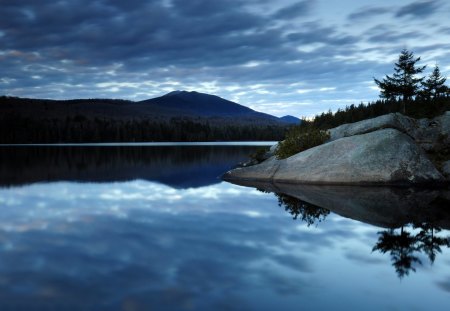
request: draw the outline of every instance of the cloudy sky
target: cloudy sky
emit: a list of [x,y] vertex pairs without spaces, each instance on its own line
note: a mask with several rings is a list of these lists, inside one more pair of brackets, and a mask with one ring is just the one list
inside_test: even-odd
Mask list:
[[117,98],[139,100],[159,96],[174,90],[194,90],[218,95],[258,110],[280,116],[287,114],[306,116],[378,98],[378,93],[372,78],[392,73],[394,63],[403,47],[412,50],[431,69],[437,62],[444,74],[450,75],[450,27],[448,21],[450,3],[445,0],[359,0],[303,0],[60,0],[0,0],[0,95],[59,99],[80,98]]

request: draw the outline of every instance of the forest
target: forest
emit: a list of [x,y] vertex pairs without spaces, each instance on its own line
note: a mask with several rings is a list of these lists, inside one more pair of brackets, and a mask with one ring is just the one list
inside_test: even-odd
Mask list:
[[141,119],[133,119],[127,120],[108,118],[88,118],[82,115],[61,119],[38,119],[30,117],[17,116],[0,119],[0,143],[5,144],[48,143],[84,143],[107,142],[147,142],[180,141],[186,142],[201,141],[273,141],[282,139],[287,129],[287,125],[267,125],[226,123],[200,119],[195,120],[188,118],[172,118],[166,121],[157,121]]
[[394,73],[391,75],[387,75],[381,80],[374,78],[374,81],[380,90],[380,99],[376,101],[365,104],[362,103],[357,106],[353,105],[348,106],[344,109],[339,109],[334,114],[330,111],[316,116],[310,121],[303,122],[303,126],[307,125],[311,125],[315,128],[323,130],[332,128],[342,124],[355,122],[371,118],[390,113],[399,112],[403,114],[417,119],[422,118],[432,118],[450,110],[450,89],[446,84],[446,77],[442,75],[438,65],[435,66],[431,73],[427,76],[421,76],[426,67],[418,64],[421,59],[420,57],[415,57],[413,52],[403,49],[398,56],[398,60],[394,65]]

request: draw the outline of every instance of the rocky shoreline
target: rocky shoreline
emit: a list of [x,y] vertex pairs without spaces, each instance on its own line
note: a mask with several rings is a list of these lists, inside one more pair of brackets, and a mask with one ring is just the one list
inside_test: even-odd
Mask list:
[[362,121],[343,125],[329,130],[330,138],[326,143],[296,154],[286,159],[278,160],[274,154],[275,147],[271,148],[268,159],[256,165],[237,168],[225,173],[222,178],[228,181],[250,181],[284,183],[333,185],[379,185],[394,186],[423,185],[443,185],[448,184],[450,177],[450,162],[448,158],[448,154],[450,147],[450,110],[442,115],[433,119],[414,119],[398,113],[393,113]]

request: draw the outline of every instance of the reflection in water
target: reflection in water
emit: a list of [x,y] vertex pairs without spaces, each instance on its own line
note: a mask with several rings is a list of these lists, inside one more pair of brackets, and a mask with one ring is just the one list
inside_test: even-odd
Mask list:
[[[409,275],[410,271],[416,272],[415,265],[423,263],[418,257],[422,253],[427,256],[431,264],[434,263],[437,254],[442,252],[441,247],[450,247],[450,236],[444,237],[436,235],[443,229],[435,226],[436,218],[437,214],[431,214],[427,211],[419,215],[423,218],[416,218],[414,223],[406,223],[399,228],[390,228],[386,230],[378,232],[379,238],[372,251],[378,251],[384,254],[389,253],[392,263],[399,278]],[[294,220],[299,219],[305,222],[308,226],[323,221],[330,212],[329,210],[322,208],[288,195],[281,193],[274,193],[278,200],[278,204],[283,207],[292,215]],[[444,199],[439,197],[439,198],[431,202],[430,206],[443,208],[450,206],[450,201]]]
[[[450,226],[449,197],[445,192],[433,190],[419,192],[387,188],[330,187],[264,186],[258,188],[278,193],[277,197],[251,189],[217,181],[215,170],[234,164],[251,152],[253,147],[183,148],[68,148],[46,150],[33,147],[27,151],[7,152],[0,148],[0,173],[1,181],[0,192],[0,310],[127,310],[287,310],[329,310],[437,310],[447,308],[450,289],[450,252],[445,237]],[[419,272],[399,283],[389,261],[392,244],[394,254],[401,259],[404,253],[421,261],[423,266],[411,259],[411,266]],[[390,242],[388,234],[402,236],[402,227],[412,245],[406,247],[404,241]],[[377,240],[386,252],[370,251]],[[432,269],[427,266],[429,259],[434,263]],[[276,207],[282,205],[290,215]],[[415,250],[411,253],[404,252],[408,247]],[[400,254],[397,244],[404,248]]]
[[319,223],[325,220],[325,219],[330,212],[329,210],[325,209],[303,201],[295,198],[291,196],[280,193],[275,193],[275,195],[278,199],[278,205],[285,208],[285,211],[289,212],[293,217],[294,220],[299,219],[307,223],[308,226]]
[[390,253],[392,263],[400,279],[408,275],[410,271],[416,271],[414,264],[422,264],[422,262],[417,255],[422,252],[427,256],[431,263],[434,263],[436,258],[436,254],[441,252],[441,246],[450,247],[450,237],[441,237],[434,235],[442,230],[442,229],[433,227],[430,223],[424,223],[419,225],[410,225],[415,229],[420,227],[420,232],[416,234],[408,231],[403,226],[399,229],[391,229],[379,232],[379,238],[377,244],[373,247],[373,251],[379,251],[383,253]]
[[15,186],[40,182],[63,181],[90,182],[114,182],[140,179],[159,182],[178,189],[205,186],[218,183],[220,175],[238,163],[244,160],[259,147],[253,146],[130,146],[123,147],[73,146],[30,146],[10,147],[0,146],[0,186]]

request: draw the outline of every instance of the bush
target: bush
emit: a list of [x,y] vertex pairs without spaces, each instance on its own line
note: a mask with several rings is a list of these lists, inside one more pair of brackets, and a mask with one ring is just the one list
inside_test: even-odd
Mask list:
[[269,147],[260,147],[252,154],[250,154],[250,159],[257,164],[258,164],[264,161],[268,158],[267,154],[269,151]]
[[280,142],[277,150],[276,155],[278,159],[284,159],[293,155],[300,152],[325,143],[330,137],[329,132],[322,130],[316,128],[311,125],[300,125],[291,128],[287,134],[285,140]]

